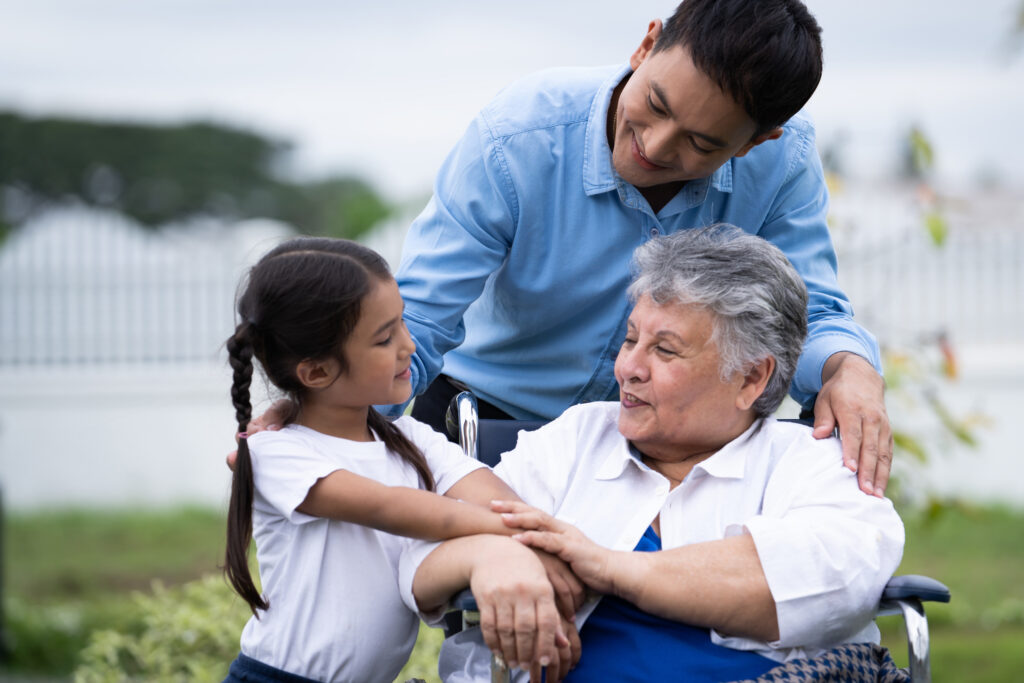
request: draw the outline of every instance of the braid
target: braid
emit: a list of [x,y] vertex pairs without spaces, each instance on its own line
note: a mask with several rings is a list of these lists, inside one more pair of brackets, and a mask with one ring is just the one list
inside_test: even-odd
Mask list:
[[254,584],[248,564],[248,553],[252,535],[252,507],[254,496],[254,479],[251,459],[245,434],[252,410],[249,390],[253,371],[253,325],[243,321],[226,344],[230,364],[233,370],[232,401],[235,408],[238,430],[243,436],[239,439],[236,464],[233,475],[228,514],[225,573],[234,590],[248,603],[255,616],[257,609],[267,610],[269,606]]
[[426,490],[435,492],[435,482],[431,471],[424,456],[418,447],[414,444],[393,424],[371,406],[369,410],[368,419],[369,426],[378,434],[388,450],[396,453],[405,461],[415,468]]

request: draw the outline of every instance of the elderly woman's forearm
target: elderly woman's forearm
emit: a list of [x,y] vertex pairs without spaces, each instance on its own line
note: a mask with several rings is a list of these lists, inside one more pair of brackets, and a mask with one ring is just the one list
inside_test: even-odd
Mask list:
[[746,637],[767,642],[777,640],[779,632],[775,605],[752,539],[748,534],[722,540],[690,545],[664,551],[617,553],[612,571],[614,593],[645,611],[665,618],[714,629],[724,634]]

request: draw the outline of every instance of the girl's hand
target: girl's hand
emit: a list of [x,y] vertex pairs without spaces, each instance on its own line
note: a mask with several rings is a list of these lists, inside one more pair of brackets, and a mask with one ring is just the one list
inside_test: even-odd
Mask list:
[[512,537],[528,546],[548,552],[568,562],[576,576],[593,589],[602,593],[613,593],[611,565],[613,552],[593,542],[573,526],[561,521],[542,511],[520,502],[510,501],[497,501],[492,504],[492,510],[502,513],[503,522],[508,526],[525,530]]

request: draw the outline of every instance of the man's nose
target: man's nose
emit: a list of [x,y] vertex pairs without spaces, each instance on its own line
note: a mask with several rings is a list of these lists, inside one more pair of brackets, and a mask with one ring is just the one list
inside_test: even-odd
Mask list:
[[645,137],[645,146],[644,153],[650,161],[661,166],[672,166],[677,156],[676,149],[676,139],[675,132],[667,125],[656,125],[648,128]]

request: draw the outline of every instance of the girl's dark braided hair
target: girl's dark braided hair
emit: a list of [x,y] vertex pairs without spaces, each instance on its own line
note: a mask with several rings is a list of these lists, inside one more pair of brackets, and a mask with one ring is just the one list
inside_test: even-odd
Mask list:
[[[269,252],[250,270],[238,303],[239,323],[226,345],[233,373],[232,398],[238,430],[243,435],[252,416],[250,389],[255,355],[269,381],[291,398],[291,412],[282,423],[292,422],[299,412],[305,389],[294,372],[300,361],[335,358],[344,373],[348,366],[341,349],[359,319],[363,299],[377,281],[392,278],[386,262],[374,251],[351,241],[326,238],[302,237],[287,241]],[[246,437],[240,438],[228,512],[225,573],[233,588],[249,605],[255,616],[257,609],[265,610],[270,607],[254,584],[248,564],[248,551],[252,536],[252,507],[254,496],[254,474]],[[422,452],[371,405],[367,423],[388,448],[415,468],[425,488],[434,491],[434,480]]]

